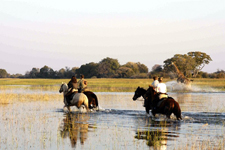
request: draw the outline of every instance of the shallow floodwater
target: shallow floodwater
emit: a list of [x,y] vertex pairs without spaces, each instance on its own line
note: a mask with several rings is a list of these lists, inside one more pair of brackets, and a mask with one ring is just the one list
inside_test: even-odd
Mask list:
[[[221,92],[211,92],[169,93],[180,105],[182,112],[183,121],[176,121],[174,116],[168,120],[162,115],[157,115],[156,118],[146,116],[143,105],[143,100],[141,97],[136,101],[132,101],[133,93],[125,93],[95,92],[99,99],[100,111],[95,111],[87,113],[81,109],[72,108],[72,113],[67,113],[66,109],[63,109],[62,95],[57,92],[52,93],[52,91],[48,94],[54,94],[58,95],[58,99],[52,99],[48,101],[36,100],[38,101],[15,102],[3,105],[0,105],[0,149],[61,149],[114,149],[157,149],[161,150],[166,149],[177,149],[181,150],[186,149],[225,149],[225,93]],[[25,89],[19,93],[26,93]],[[47,92],[42,93],[39,90],[39,95]]]

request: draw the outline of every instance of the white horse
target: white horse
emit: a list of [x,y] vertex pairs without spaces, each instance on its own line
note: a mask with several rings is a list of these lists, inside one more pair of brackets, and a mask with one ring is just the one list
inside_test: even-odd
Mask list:
[[59,92],[62,93],[63,91],[64,101],[65,106],[63,107],[67,107],[70,113],[70,106],[76,106],[78,109],[82,106],[80,105],[84,105],[87,111],[89,111],[88,103],[88,99],[86,95],[82,93],[77,93],[75,94],[70,102],[70,104],[67,103],[65,95],[68,93],[68,85],[66,83],[62,83],[61,88],[60,86]]

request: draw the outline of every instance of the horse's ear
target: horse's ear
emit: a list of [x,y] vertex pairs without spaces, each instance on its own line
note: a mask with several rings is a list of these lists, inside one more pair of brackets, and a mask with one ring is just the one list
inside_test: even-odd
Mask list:
[[138,86],[138,90],[140,87],[141,86]]

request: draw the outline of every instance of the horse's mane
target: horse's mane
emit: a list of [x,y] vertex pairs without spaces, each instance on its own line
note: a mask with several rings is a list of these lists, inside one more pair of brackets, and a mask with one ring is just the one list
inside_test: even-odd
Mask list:
[[146,92],[147,90],[142,87],[138,87],[138,89],[139,89]]

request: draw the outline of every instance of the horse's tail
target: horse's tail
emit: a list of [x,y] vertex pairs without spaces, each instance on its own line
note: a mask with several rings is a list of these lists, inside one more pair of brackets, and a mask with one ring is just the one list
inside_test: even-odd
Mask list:
[[181,110],[179,105],[178,102],[177,103],[174,99],[174,110],[173,108],[174,111],[173,112],[175,115],[177,119],[178,120],[182,120],[181,114]]

